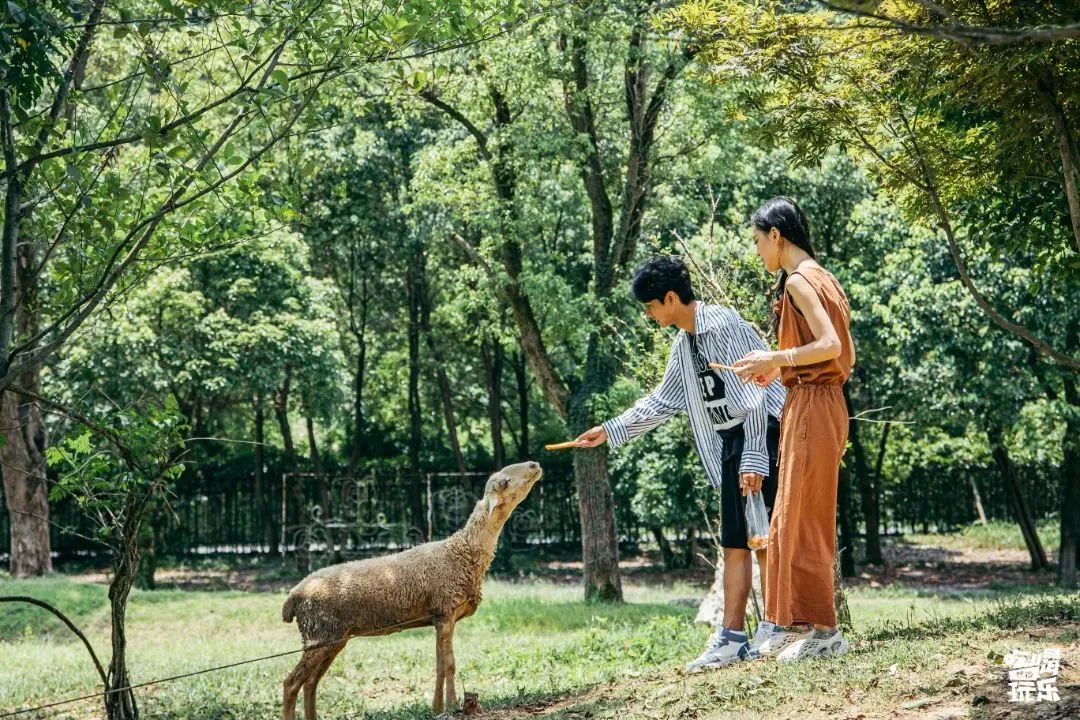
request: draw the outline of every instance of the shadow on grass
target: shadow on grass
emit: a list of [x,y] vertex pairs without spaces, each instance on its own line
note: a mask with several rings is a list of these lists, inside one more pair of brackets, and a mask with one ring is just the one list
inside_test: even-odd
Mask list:
[[[103,586],[71,582],[61,578],[0,581],[0,596],[29,596],[46,602],[60,610],[78,627],[85,632],[90,621],[106,613],[108,604],[107,589]],[[53,614],[42,608],[25,603],[17,602],[0,604],[0,641],[15,641],[31,638],[40,639],[44,638],[60,640],[68,638],[77,643],[77,638]]]
[[873,641],[885,641],[902,639],[931,640],[943,634],[987,629],[1018,630],[1038,626],[1080,622],[1080,593],[1058,591],[1035,597],[1022,598],[1018,596],[1001,600],[985,612],[971,618],[939,618],[905,624],[889,621],[875,626],[860,634],[862,639]]
[[[548,694],[539,693],[481,698],[482,716],[497,720],[505,720],[521,716],[532,717],[541,713],[548,719],[592,717],[616,717],[625,703],[615,698],[587,698],[588,688],[581,688],[571,693],[563,692]],[[211,702],[196,706],[189,704],[178,706],[152,698],[144,698],[140,701],[144,715],[159,720],[262,720],[280,717],[282,709],[280,703],[249,702],[241,698],[216,698]],[[348,701],[331,703],[323,701],[319,703],[319,720],[433,720],[436,716],[427,700],[385,709],[366,709],[362,707],[347,707]],[[298,715],[302,716],[302,700],[298,705]]]

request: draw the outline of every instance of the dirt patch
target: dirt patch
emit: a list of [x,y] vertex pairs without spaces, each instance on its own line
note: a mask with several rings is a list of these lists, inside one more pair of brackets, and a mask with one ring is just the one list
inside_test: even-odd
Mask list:
[[[915,589],[956,592],[983,589],[995,585],[1048,585],[1054,582],[1053,572],[1032,571],[1026,551],[946,547],[908,542],[901,538],[883,538],[884,566],[860,566],[857,576],[846,580],[848,586],[882,587],[896,584]],[[304,574],[269,561],[263,567],[223,568],[162,568],[156,574],[157,585],[166,589],[213,591],[256,591],[277,592],[291,588]],[[655,552],[645,552],[621,558],[620,568],[624,581],[633,585],[668,586],[678,583],[699,587],[703,596],[713,581],[713,569],[703,561],[690,568],[665,570]],[[569,585],[580,585],[583,565],[579,559],[547,559],[531,557],[515,572],[503,574],[495,572],[495,577],[505,580],[542,580]],[[108,583],[108,573],[101,571],[88,571],[71,576],[85,582]]]
[[959,591],[981,589],[993,585],[1013,585],[1017,584],[1048,585],[1053,583],[1055,577],[1051,571],[1031,571],[1029,555],[1024,551],[969,548],[952,549],[931,545],[912,544],[900,539],[889,539],[883,546],[884,566],[865,565],[860,568],[857,577],[846,580],[846,585],[876,587],[898,584],[911,588]]

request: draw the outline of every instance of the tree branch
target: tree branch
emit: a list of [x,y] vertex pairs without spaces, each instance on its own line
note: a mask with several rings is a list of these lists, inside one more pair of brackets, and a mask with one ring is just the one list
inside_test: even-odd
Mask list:
[[437,108],[456,121],[473,136],[476,141],[481,158],[488,162],[492,160],[488,147],[486,135],[477,127],[461,112],[441,99],[432,87],[425,87],[417,94],[425,101]]
[[519,330],[522,348],[529,366],[537,380],[544,395],[563,420],[568,417],[567,404],[569,392],[554,366],[544,345],[538,324],[528,299],[522,292],[515,279],[502,280],[474,246],[456,233],[452,238],[472,261],[482,268],[491,280],[496,292],[509,304]]
[[840,4],[826,0],[817,0],[818,4],[833,11],[884,22],[909,34],[928,36],[969,46],[978,45],[1001,46],[1025,43],[1050,43],[1080,37],[1080,23],[1056,26],[1011,28],[972,26],[952,22],[939,26],[925,26],[888,15],[860,9],[850,4]]

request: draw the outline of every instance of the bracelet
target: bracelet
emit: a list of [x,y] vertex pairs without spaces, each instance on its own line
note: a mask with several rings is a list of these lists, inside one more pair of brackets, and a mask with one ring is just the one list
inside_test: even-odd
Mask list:
[[794,367],[796,366],[794,355],[794,347],[785,351],[785,358],[789,366]]

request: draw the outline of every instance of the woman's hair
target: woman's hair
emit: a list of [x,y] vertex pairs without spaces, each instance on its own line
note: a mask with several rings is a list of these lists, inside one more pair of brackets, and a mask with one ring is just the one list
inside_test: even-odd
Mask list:
[[658,255],[650,258],[636,270],[631,283],[631,293],[639,302],[646,303],[652,300],[658,300],[662,302],[668,291],[674,291],[684,304],[688,304],[695,299],[688,270],[682,259],[674,255]]
[[[809,224],[805,214],[798,204],[786,196],[776,196],[767,201],[752,214],[751,222],[756,228],[767,233],[773,228],[777,229],[782,237],[808,253],[811,258],[817,259],[811,243],[811,234]],[[773,289],[773,314],[771,327],[772,333],[778,333],[780,305],[785,289],[788,275],[782,268]]]

